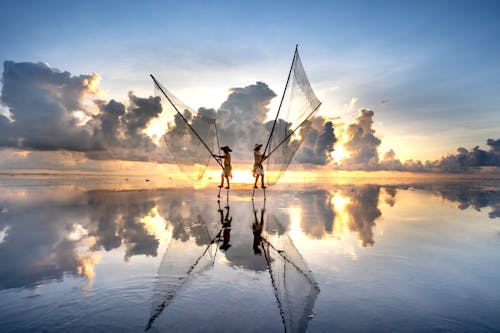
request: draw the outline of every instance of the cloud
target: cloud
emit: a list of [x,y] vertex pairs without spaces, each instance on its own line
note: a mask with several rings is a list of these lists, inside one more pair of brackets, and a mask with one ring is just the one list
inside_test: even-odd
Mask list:
[[272,99],[277,96],[264,82],[258,82],[255,84],[240,88],[232,88],[227,99],[220,107],[217,111],[216,119],[220,137],[220,142],[221,146],[228,145],[233,149],[233,155],[237,158],[248,160],[253,159],[253,148],[255,143],[261,143],[265,145],[269,132],[265,124],[268,112],[270,111],[269,106]]
[[358,102],[358,97],[353,97],[348,103],[344,105],[344,109],[347,111],[353,111],[357,102]]
[[347,204],[346,209],[352,217],[350,226],[350,229],[357,232],[362,245],[365,247],[374,245],[373,227],[375,226],[375,220],[382,215],[380,210],[378,207],[378,200],[380,188],[375,186],[360,186],[351,196],[351,203]]
[[84,208],[76,202],[69,207],[59,202],[52,202],[51,206],[40,202],[28,203],[23,203],[19,206],[4,202],[6,212],[0,217],[0,230],[7,230],[6,235],[0,247],[0,289],[13,288],[24,286],[35,286],[36,282],[53,279],[61,280],[66,271],[77,275],[77,270],[82,264],[84,257],[79,254],[77,250],[80,241],[67,237],[73,229],[73,225],[84,218],[86,212]]
[[155,207],[156,203],[154,199],[149,196],[144,197],[144,194],[135,191],[125,192],[93,191],[87,192],[88,200],[89,212],[91,223],[86,226],[89,236],[94,237],[95,243],[92,247],[93,252],[102,248],[108,251],[118,248],[123,244],[125,247],[125,260],[135,255],[141,255],[156,256],[159,244],[159,240],[153,235],[146,230],[145,225],[141,222],[141,218],[148,215],[151,210]]
[[[0,115],[0,146],[21,149],[85,152],[89,158],[98,159],[151,160],[150,154],[158,148],[143,131],[151,120],[159,116],[162,110],[159,97],[141,98],[130,92],[128,107],[114,100],[107,102],[100,99],[101,95],[98,86],[100,78],[97,74],[76,76],[66,71],[63,72],[44,63],[17,63],[5,60],[2,79],[3,83],[1,99],[4,108],[8,108],[8,114],[4,109]],[[96,101],[89,105],[88,99]],[[161,154],[152,154],[158,159]]]
[[299,163],[308,163],[312,164],[325,165],[332,161],[331,153],[334,151],[334,145],[337,141],[337,139],[334,132],[333,123],[322,117],[313,117],[300,132],[303,136],[303,141],[295,157],[295,161]]
[[487,139],[486,144],[491,147],[488,151],[480,149],[478,145],[470,150],[463,147],[457,148],[456,153],[444,156],[440,159],[433,162],[426,162],[425,167],[427,170],[451,172],[465,172],[473,170],[479,167],[500,167],[500,139]]
[[15,63],[11,61],[5,61],[2,79],[3,83],[1,101],[9,110],[13,123],[4,115],[0,115],[0,146],[39,150],[66,150],[81,151],[101,148],[100,143],[94,139],[93,124],[80,125],[76,113],[85,109],[82,103],[82,98],[86,95],[96,95],[96,90],[93,82],[98,81],[99,77],[95,74],[89,75],[72,76],[69,72],[62,72],[43,63]]
[[473,187],[466,183],[459,182],[444,185],[438,184],[418,184],[412,185],[413,188],[433,193],[445,200],[456,203],[458,208],[462,210],[472,208],[478,211],[487,208],[492,209],[488,214],[490,219],[500,218],[500,191],[489,188]]
[[100,100],[96,101],[100,112],[92,117],[96,125],[94,132],[103,149],[95,151],[89,151],[85,153],[89,158],[96,159],[113,159],[139,161],[154,161],[161,162],[167,159],[160,149],[144,131],[147,127],[151,120],[156,118],[160,115],[162,108],[159,97],[153,97],[143,98],[136,96],[133,92],[129,92],[129,103],[128,107],[121,103],[114,100],[107,102]]
[[[165,110],[159,97],[140,97],[129,91],[127,104],[114,100],[103,100],[99,85],[99,74],[74,75],[42,63],[4,61],[0,115],[0,147],[31,151],[29,158],[23,158],[7,153],[3,154],[13,157],[13,161],[2,161],[2,167],[33,167],[50,168],[66,167],[69,163],[64,161],[74,156],[78,165],[85,166],[85,158],[92,160],[122,160],[167,163],[175,162],[168,150],[180,151],[177,146],[192,146],[199,150],[200,156],[206,154],[195,138],[185,134],[190,132],[178,115],[174,116],[177,126],[171,127],[157,143],[146,133],[150,125],[163,121],[162,114]],[[350,170],[391,170],[425,172],[467,172],[479,167],[490,166],[500,167],[500,139],[489,138],[486,143],[491,149],[485,150],[475,147],[470,150],[460,146],[454,154],[449,154],[435,161],[399,160],[394,151],[389,149],[379,161],[379,148],[382,142],[373,128],[375,114],[374,110],[360,109],[358,116],[353,123],[345,125],[335,125],[326,117],[314,117],[308,120],[300,130],[303,141],[295,156],[294,162],[323,165],[331,164],[335,168]],[[213,137],[213,132],[204,122],[206,118],[215,118],[221,145],[231,145],[234,160],[251,161],[254,143],[266,143],[273,121],[269,121],[270,103],[277,95],[262,81],[247,86],[232,88],[227,99],[217,110],[204,108],[184,112],[203,137]],[[332,151],[339,148],[344,150],[350,155],[336,164],[332,163]],[[54,155],[54,159],[35,151],[67,151],[67,155]],[[355,96],[345,108],[353,109],[358,100]],[[282,120],[278,125],[285,129],[290,126]]]
[[470,150],[463,147],[459,147],[455,154],[448,154],[437,160],[431,161],[408,160],[403,162],[398,159],[394,150],[390,149],[384,153],[383,158],[379,161],[379,147],[382,141],[375,135],[375,131],[372,127],[375,114],[373,110],[359,109],[359,115],[354,122],[343,126],[338,129],[344,139],[343,142],[338,142],[342,147],[350,156],[340,161],[337,167],[341,169],[354,170],[383,170],[400,171],[423,172],[468,172],[479,167],[500,167],[500,139],[487,139],[486,144],[491,148],[488,150],[481,150],[478,145]]
[[344,132],[344,136],[348,139],[342,144],[345,150],[350,153],[349,157],[341,161],[341,167],[345,169],[362,169],[375,170],[378,166],[378,148],[381,143],[381,140],[375,136],[375,131],[372,127],[373,123],[374,112],[372,110],[360,109],[359,114],[355,122],[348,125]]
[[[167,144],[199,146],[186,141],[186,128],[177,114],[174,119],[179,126],[169,129],[157,145],[145,131],[152,122],[161,121],[159,117],[163,110],[160,97],[139,97],[130,91],[127,105],[112,99],[108,101],[102,99],[102,94],[98,86],[100,79],[99,75],[73,75],[67,71],[61,71],[44,63],[17,63],[5,60],[4,65],[0,120],[0,147],[31,150],[83,152],[87,158],[97,160],[117,160],[173,162],[171,155],[167,153]],[[202,121],[203,117],[216,118],[221,145],[231,145],[234,157],[241,160],[252,160],[253,143],[266,141],[273,122],[267,122],[270,102],[276,95],[264,82],[258,82],[251,85],[231,89],[228,98],[217,110],[202,108],[195,112],[185,111],[199,132],[208,131],[208,126]],[[323,164],[328,163],[335,138],[332,125],[321,117],[308,124],[311,130],[305,140],[307,148],[299,154],[302,162]],[[207,137],[214,134],[205,133]]]
[[[155,191],[146,193],[142,191],[108,191],[98,190],[86,192],[75,190],[63,190],[54,192],[53,188],[36,187],[11,191],[3,197],[0,192],[0,264],[0,289],[24,287],[34,287],[38,282],[50,280],[62,280],[66,272],[76,276],[88,276],[90,268],[86,265],[99,255],[99,251],[110,251],[120,249],[125,261],[135,255],[157,256],[159,241],[156,234],[148,230],[143,218],[150,215],[156,207],[168,226],[173,228],[174,238],[179,239],[194,237],[198,245],[207,245],[207,228],[200,227],[201,218],[209,222],[216,221],[216,212],[207,200],[192,200],[197,194],[191,191]],[[212,237],[215,232],[210,230]]]

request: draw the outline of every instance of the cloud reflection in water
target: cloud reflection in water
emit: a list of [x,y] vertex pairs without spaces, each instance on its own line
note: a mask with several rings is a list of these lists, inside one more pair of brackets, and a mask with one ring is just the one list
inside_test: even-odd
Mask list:
[[[7,190],[0,194],[1,215],[0,221],[0,289],[26,287],[35,287],[38,283],[50,280],[62,280],[66,274],[92,279],[94,275],[93,266],[99,262],[99,252],[116,250],[121,251],[125,260],[140,255],[157,257],[161,237],[168,235],[177,240],[186,241],[193,238],[199,246],[206,244],[206,237],[200,233],[203,229],[190,227],[194,223],[206,223],[211,231],[218,229],[219,219],[216,204],[211,195],[199,190],[105,191],[101,190],[84,192],[71,187],[58,189],[27,187]],[[276,190],[266,210],[291,231],[292,236],[320,239],[331,237],[335,240],[354,233],[364,248],[376,245],[373,228],[382,216],[381,204],[397,205],[397,192],[411,189],[430,192],[445,200],[456,204],[459,209],[490,209],[488,214],[490,218],[500,217],[500,191],[491,188],[473,187],[466,185],[418,185],[386,187],[375,185],[345,186],[341,185],[315,190],[297,192]],[[233,225],[243,225],[241,229],[236,228],[231,237],[231,248],[224,254],[228,264],[250,270],[261,271],[266,269],[266,261],[252,254],[251,228],[253,221],[253,214],[250,202],[238,200],[231,203]]]

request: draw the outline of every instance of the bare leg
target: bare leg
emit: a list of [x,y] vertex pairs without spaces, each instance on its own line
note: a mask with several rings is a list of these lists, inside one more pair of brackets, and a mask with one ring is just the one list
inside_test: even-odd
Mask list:
[[219,188],[222,188],[224,185],[224,176],[222,173],[221,178],[221,185],[220,183]]
[[254,189],[258,188],[257,186],[258,178],[259,180],[259,175],[256,175],[255,178]]
[[229,176],[226,176],[227,185],[226,189],[229,189],[230,187],[230,185]]
[[267,187],[264,185],[264,175],[261,175],[261,188],[264,189]]

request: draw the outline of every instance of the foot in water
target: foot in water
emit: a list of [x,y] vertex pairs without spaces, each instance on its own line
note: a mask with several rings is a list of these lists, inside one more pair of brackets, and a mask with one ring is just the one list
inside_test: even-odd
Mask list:
[[222,188],[223,186],[222,185],[218,185],[218,188]]
[[230,189],[230,187],[228,186],[226,187],[224,188],[226,189]]
[[258,189],[258,185],[257,187],[256,185],[252,188],[257,189]]
[[265,186],[260,187],[263,189],[264,189],[268,188]]

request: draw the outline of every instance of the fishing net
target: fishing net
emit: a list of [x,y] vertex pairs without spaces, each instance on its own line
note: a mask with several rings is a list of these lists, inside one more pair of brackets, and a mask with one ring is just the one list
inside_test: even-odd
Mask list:
[[[319,291],[318,285],[312,273],[304,259],[298,251],[288,233],[280,233],[278,230],[275,234],[267,234],[264,243],[264,254],[268,263],[274,292],[283,324],[285,332],[305,332],[309,321],[313,312],[313,308]],[[268,221],[279,222],[276,218],[270,215]]]
[[309,128],[307,119],[319,108],[321,103],[316,96],[311,87],[301,61],[297,49],[294,56],[290,72],[290,76],[287,82],[284,93],[282,103],[277,115],[276,121],[267,124],[270,136],[264,152],[268,156],[266,178],[269,185],[275,184],[283,174],[291,162],[303,139],[307,134]]
[[155,81],[155,96],[160,96],[163,110],[166,114],[167,130],[163,137],[165,143],[181,171],[192,180],[197,181],[202,178],[208,166],[217,145],[215,114],[213,111],[201,108],[200,110],[196,111],[189,107],[181,101],[165,87],[159,83]]
[[185,219],[174,224],[173,235],[159,267],[152,299],[152,310],[150,318],[146,326],[146,330],[150,329],[155,321],[168,306],[179,291],[187,285],[192,278],[213,267],[217,243],[213,241],[216,235],[212,235],[200,214],[196,220],[190,219]]

